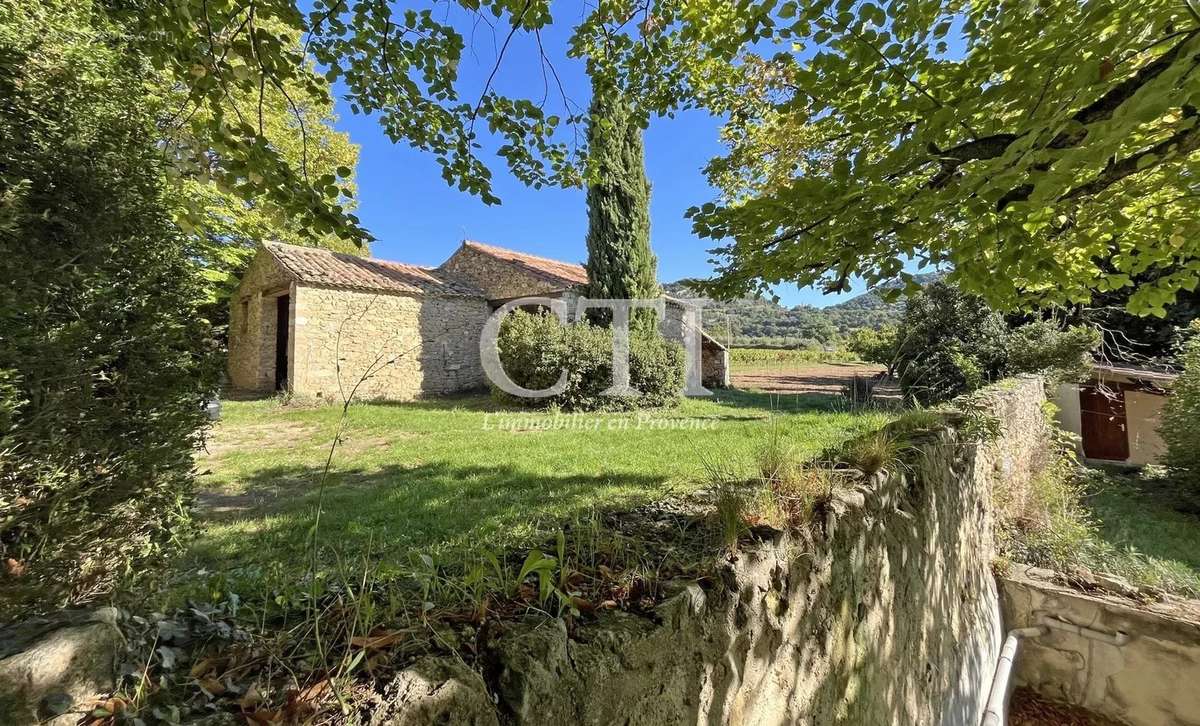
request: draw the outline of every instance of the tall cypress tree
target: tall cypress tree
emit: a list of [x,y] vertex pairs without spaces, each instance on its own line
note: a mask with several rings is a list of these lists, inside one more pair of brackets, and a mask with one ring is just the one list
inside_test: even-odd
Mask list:
[[[641,128],[622,103],[606,99],[597,92],[592,101],[588,136],[594,174],[587,193],[589,221],[587,240],[588,257],[586,265],[589,280],[587,295],[594,298],[654,298],[661,294],[657,278],[657,260],[650,247],[649,232],[649,206],[650,186],[645,174],[644,150]],[[655,317],[652,311],[638,309],[633,316],[633,330],[654,331]],[[606,325],[612,316],[605,310],[595,310],[591,316],[593,322]]]

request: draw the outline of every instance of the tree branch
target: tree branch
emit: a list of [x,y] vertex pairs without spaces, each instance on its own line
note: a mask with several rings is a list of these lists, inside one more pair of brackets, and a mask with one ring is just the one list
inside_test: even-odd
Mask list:
[[[1066,201],[1094,195],[1116,183],[1140,171],[1157,166],[1169,156],[1186,155],[1200,148],[1200,128],[1195,126],[1178,132],[1151,147],[1120,160],[1110,162],[1101,174],[1094,179],[1071,190],[1058,199]],[[1138,166],[1143,160],[1152,157],[1159,159],[1143,167]]]
[[524,16],[531,4],[532,0],[526,0],[519,14],[513,20],[511,28],[500,49],[495,63],[485,83],[479,99],[470,115],[470,130],[473,132],[475,122],[502,62],[510,42],[520,26]]

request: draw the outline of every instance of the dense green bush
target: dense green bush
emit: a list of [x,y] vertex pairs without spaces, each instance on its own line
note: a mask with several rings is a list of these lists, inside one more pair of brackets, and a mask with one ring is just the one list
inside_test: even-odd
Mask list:
[[895,346],[894,365],[906,397],[923,405],[938,403],[975,390],[1001,377],[1022,373],[1045,373],[1051,379],[1077,379],[1083,377],[1091,364],[1091,354],[1101,343],[1100,332],[1091,326],[1062,327],[1052,320],[1037,320],[1012,329],[1000,314],[988,307],[981,297],[963,292],[948,283],[936,282],[908,301]]
[[930,285],[908,301],[898,334],[895,369],[905,396],[923,405],[945,401],[972,390],[1000,377],[1006,369],[1008,328],[1000,315],[989,308],[980,296],[962,292],[956,287],[940,281]]
[[636,334],[631,339],[630,362],[630,383],[641,395],[626,397],[601,396],[601,392],[612,385],[612,333],[609,329],[582,323],[563,326],[553,316],[517,311],[507,317],[501,327],[498,345],[501,361],[509,377],[520,386],[533,390],[549,388],[556,382],[564,369],[568,372],[568,384],[563,392],[554,396],[537,399],[515,398],[493,388],[494,395],[504,402],[527,406],[556,408],[566,411],[621,410],[672,405],[680,400],[684,379],[684,353],[681,346],[667,342],[657,334]]
[[1168,397],[1164,407],[1159,431],[1167,447],[1166,464],[1188,482],[1200,494],[1200,321],[1192,321],[1179,358],[1184,370],[1175,382],[1172,395]]
[[195,313],[201,287],[163,196],[165,181],[161,151],[155,148],[155,106],[144,94],[146,71],[118,47],[122,36],[113,29],[93,28],[87,11],[43,13],[32,5],[11,5],[0,29],[0,344],[0,558],[7,561],[8,576],[0,575],[0,613],[61,606],[106,593],[124,576],[160,559],[186,526],[195,448],[204,424],[200,405],[214,383],[206,326]]
[[1063,380],[1079,380],[1085,377],[1092,363],[1091,352],[1099,347],[1102,337],[1098,329],[1088,326],[1072,326],[1063,328],[1051,320],[1039,320],[1018,327],[1011,332],[1007,342],[1009,368],[1013,373],[1030,372],[1047,372],[1051,378]]
[[898,343],[898,328],[893,325],[886,325],[877,330],[866,328],[856,330],[851,333],[846,344],[847,349],[865,361],[891,365],[896,356]]

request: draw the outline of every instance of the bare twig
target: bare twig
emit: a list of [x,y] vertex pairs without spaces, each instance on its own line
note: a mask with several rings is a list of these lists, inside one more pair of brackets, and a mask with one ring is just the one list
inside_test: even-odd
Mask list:
[[519,14],[513,18],[511,27],[498,53],[496,61],[487,78],[479,99],[471,113],[469,129],[473,135],[474,125],[480,111],[502,62],[508,47],[514,35],[520,27],[522,21],[531,4],[532,0],[526,0]]

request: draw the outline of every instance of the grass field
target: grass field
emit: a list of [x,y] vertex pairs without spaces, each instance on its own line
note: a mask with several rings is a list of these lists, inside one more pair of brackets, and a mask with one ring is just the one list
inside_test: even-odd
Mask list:
[[735,348],[730,349],[730,365],[732,374],[768,371],[805,366],[804,364],[821,363],[855,362],[855,356],[845,351],[829,351],[806,349]]
[[[778,425],[800,455],[811,454],[852,435],[884,424],[884,413],[836,411],[836,400],[819,396],[769,396],[730,391],[708,400],[687,400],[677,409],[635,414],[569,416],[497,411],[485,395],[405,404],[362,404],[351,407],[347,434],[336,451],[324,498],[319,537],[343,559],[369,555],[384,568],[402,565],[417,552],[441,556],[462,547],[506,548],[531,544],[564,521],[596,508],[623,508],[703,488],[706,462],[746,461],[771,425]],[[307,540],[320,495],[318,483],[341,410],[332,407],[296,408],[272,401],[228,402],[201,464],[202,530],[185,562],[185,567],[262,578],[271,572],[286,577],[303,569]]]
[[1097,535],[1102,544],[1101,559],[1096,565],[1139,584],[1150,585],[1200,598],[1200,501],[1184,499],[1169,480],[1146,474],[1097,471],[1089,478],[1089,494],[1083,501],[1097,525]]

